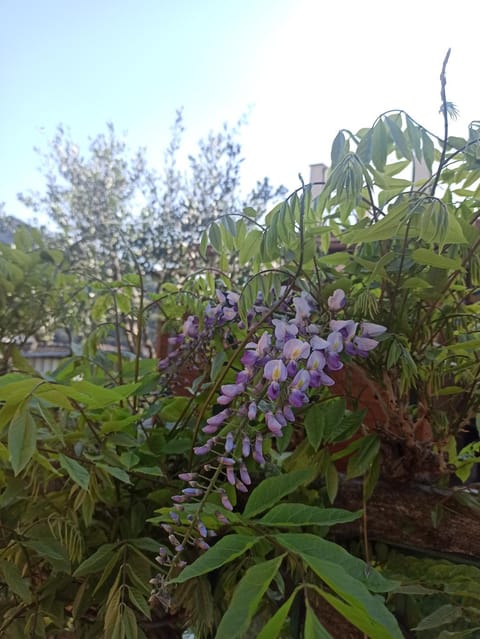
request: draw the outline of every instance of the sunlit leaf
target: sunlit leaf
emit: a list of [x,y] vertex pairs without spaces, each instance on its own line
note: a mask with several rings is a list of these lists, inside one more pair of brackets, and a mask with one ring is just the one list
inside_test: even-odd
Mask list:
[[404,157],[410,160],[412,159],[412,153],[405,139],[404,135],[402,131],[392,116],[387,116],[385,119],[386,124],[391,136],[394,143],[399,153]]
[[460,269],[462,265],[459,259],[447,257],[439,254],[432,250],[424,248],[419,248],[412,251],[412,259],[418,264],[430,266],[436,268],[451,270],[452,269]]

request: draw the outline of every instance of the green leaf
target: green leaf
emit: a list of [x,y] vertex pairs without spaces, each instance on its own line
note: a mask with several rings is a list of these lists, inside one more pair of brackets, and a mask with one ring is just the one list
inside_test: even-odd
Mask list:
[[433,286],[429,282],[419,277],[409,277],[401,284],[400,289],[423,289],[430,288]]
[[105,294],[96,296],[95,300],[90,313],[93,320],[97,322],[101,322],[103,320],[106,313],[112,306],[113,302],[111,295],[110,293]]
[[[121,553],[122,555],[123,544],[117,551],[111,554],[101,574],[96,578],[94,583],[95,587],[92,594],[94,595],[99,592],[111,575],[113,571],[121,560],[122,558]],[[122,571],[117,571],[117,575],[116,579],[118,579]],[[129,567],[129,564],[127,564],[127,571]]]
[[295,503],[286,503],[275,506],[257,522],[269,526],[305,526],[309,525],[328,526],[354,521],[361,517],[361,512],[351,512],[343,509],[329,508],[323,508]]
[[72,411],[74,408],[70,401],[63,392],[63,387],[57,384],[57,388],[52,388],[52,385],[44,385],[39,387],[37,391],[33,392],[35,396],[42,400],[45,400],[58,407],[63,408],[67,410]]
[[422,131],[422,144],[423,158],[427,167],[429,172],[432,173],[432,167],[434,159],[434,145],[430,137],[426,131]]
[[200,244],[199,246],[199,250],[200,256],[204,259],[206,259],[207,253],[208,243],[209,239],[206,231],[204,231],[201,236]]
[[348,149],[348,144],[342,131],[339,131],[334,139],[331,150],[331,168],[335,167],[341,160],[344,156]]
[[19,474],[29,462],[36,449],[36,445],[37,429],[35,421],[28,409],[26,405],[21,405],[16,412],[10,424],[8,432],[8,447],[11,465],[15,475]]
[[380,456],[381,455],[377,454],[374,459],[370,467],[367,471],[364,478],[364,499],[369,500],[372,495],[377,484],[378,480],[380,476],[381,466],[381,461]]
[[306,613],[305,624],[304,639],[333,639],[329,632],[323,627],[307,600],[306,607]]
[[339,480],[338,472],[334,463],[330,462],[327,467],[325,474],[325,478],[327,494],[329,499],[330,503],[334,502],[338,492]]
[[369,164],[371,160],[372,156],[373,132],[370,128],[362,138],[357,148],[356,153],[358,157],[359,157],[363,164]]
[[26,579],[24,579],[18,567],[13,563],[7,560],[0,560],[0,572],[10,591],[20,597],[25,603],[29,604],[31,601],[31,593],[29,585]]
[[122,620],[120,613],[120,590],[117,583],[114,583],[108,594],[104,616],[104,637],[108,637],[110,639],[125,639],[125,635],[123,631]]
[[417,159],[420,160],[422,156],[422,137],[423,129],[416,124],[411,118],[407,116],[406,121],[407,128],[406,132],[410,147],[411,147],[414,152]]
[[109,561],[117,546],[112,543],[104,544],[97,549],[93,554],[82,562],[75,571],[73,575],[75,577],[81,577],[102,571]]
[[316,452],[324,439],[329,440],[344,418],[346,409],[346,404],[344,399],[340,397],[336,397],[314,405],[307,411],[304,422],[308,440]]
[[283,555],[273,559],[257,564],[249,568],[235,589],[227,610],[218,627],[215,639],[235,639],[244,637],[261,600],[279,569],[284,557]]
[[278,639],[289,613],[294,600],[298,592],[302,587],[298,585],[297,587],[286,601],[275,613],[263,627],[257,636],[257,639]]
[[215,380],[217,376],[222,369],[224,364],[227,360],[227,353],[223,350],[219,350],[212,359],[211,365],[210,378],[213,380]]
[[[161,446],[161,453],[164,455],[176,455],[183,454],[190,450],[192,445],[191,438],[176,436],[177,437],[172,437],[172,439]],[[156,469],[154,474],[159,475],[159,473]],[[134,470],[140,470],[138,467]]]
[[128,484],[131,484],[130,476],[126,471],[121,468],[113,466],[108,465],[100,462],[96,462],[95,467],[99,469],[103,470],[112,476],[121,481]]
[[240,246],[239,253],[239,260],[241,264],[245,264],[250,261],[254,257],[258,256],[259,251],[261,242],[263,237],[262,231],[256,228],[254,228],[248,232]]
[[473,634],[480,632],[480,625],[466,630],[453,631],[443,630],[438,637],[438,639],[476,639],[478,636],[478,634]]
[[276,541],[283,547],[289,551],[300,556],[307,555],[319,558],[321,559],[327,557],[329,561],[342,568],[350,575],[357,580],[365,585],[371,591],[380,593],[392,591],[398,586],[397,582],[387,579],[374,569],[368,569],[365,562],[355,557],[349,553],[339,545],[315,535],[308,533],[279,533],[275,535]]
[[140,550],[143,550],[148,552],[157,554],[160,546],[159,542],[149,537],[138,537],[140,538],[129,539],[128,544]]
[[[35,390],[45,383],[42,379],[28,377],[27,379],[23,379],[20,381],[16,381],[12,383],[5,383],[5,379],[0,386],[0,401],[5,401],[9,404],[19,404],[28,398],[33,392]],[[10,376],[4,376],[10,379]]]
[[401,206],[390,206],[388,212],[380,221],[365,227],[363,222],[358,226],[351,228],[341,236],[348,243],[367,242],[371,242],[391,239],[399,234],[400,230],[404,232],[405,226],[404,222],[407,214],[408,201]]
[[432,250],[424,248],[419,248],[412,251],[412,258],[416,263],[442,269],[461,269],[462,267],[461,260],[448,257],[439,254]]
[[[384,628],[380,627],[366,612],[357,606],[353,605],[349,602],[347,603],[342,599],[332,594],[324,589],[314,587],[317,593],[322,597],[343,617],[363,632],[365,636],[377,639],[400,639],[403,635],[397,633],[401,630],[396,628],[394,633],[386,632]],[[397,623],[395,619],[393,623]]]
[[101,408],[124,399],[122,392],[112,389],[103,387],[87,381],[87,380],[73,382],[71,386],[64,387],[63,392],[69,397],[81,403],[85,404],[90,408]]
[[151,620],[151,609],[142,593],[129,585],[128,592],[129,597],[131,604],[146,618]]
[[72,480],[80,486],[83,490],[87,491],[89,486],[89,472],[78,462],[76,460],[59,453],[58,458],[60,465],[68,474]]
[[244,554],[248,550],[258,542],[259,538],[248,535],[238,534],[229,534],[222,538],[213,546],[191,564],[185,567],[181,574],[172,580],[173,583],[182,583],[200,575],[211,572],[216,569]]
[[352,411],[346,410],[342,421],[337,425],[336,429],[329,433],[329,435],[326,439],[327,442],[339,442],[350,438],[358,432],[363,422],[366,413],[366,409]]
[[18,404],[5,403],[0,409],[0,432],[2,432],[6,426],[10,423],[18,409]]
[[379,119],[373,129],[373,134],[372,159],[375,166],[379,171],[384,171],[388,153],[388,141],[386,129],[382,119]]
[[70,562],[66,550],[55,537],[43,537],[21,542],[24,547],[34,550],[42,559],[47,559],[54,569],[60,572],[66,572],[70,570]]
[[138,626],[137,622],[136,617],[133,610],[127,606],[122,607],[119,609],[123,611],[122,615],[123,629],[125,639],[138,639]]
[[308,441],[314,450],[317,451],[320,447],[324,438],[324,434],[326,423],[324,416],[324,412],[322,404],[316,404],[309,408],[305,416],[304,423],[306,433]]
[[21,478],[5,477],[2,482],[2,492],[0,495],[0,508],[5,508],[21,501],[24,501],[27,495],[26,483]]
[[328,266],[345,266],[349,264],[352,259],[352,255],[343,251],[339,251],[341,252],[336,252],[329,255],[326,255],[318,258],[317,261],[320,264]]
[[118,308],[120,312],[126,314],[130,313],[132,304],[131,296],[125,293],[117,291],[115,297]]
[[412,159],[412,152],[408,145],[406,141],[403,133],[395,121],[392,116],[387,116],[385,120],[391,136],[394,143],[401,155],[410,160]]
[[355,453],[348,461],[347,474],[348,479],[361,475],[368,471],[371,465],[379,453],[380,447],[380,439],[377,435],[373,434],[364,437],[360,440],[360,444]]
[[258,293],[259,285],[256,277],[249,280],[245,286],[243,287],[238,305],[239,313],[243,320],[246,321],[248,312],[251,310],[255,302]]
[[324,591],[317,591],[323,596],[353,624],[370,637],[377,639],[402,639],[403,637],[397,621],[393,615],[388,609],[382,599],[375,595],[370,594],[365,586],[346,572],[342,567],[332,562],[305,554],[301,554],[302,558],[307,564],[330,589],[341,597],[343,602]]
[[455,606],[451,604],[445,604],[426,617],[422,619],[418,625],[413,630],[421,631],[428,630],[452,623],[463,617],[462,606]]
[[252,492],[248,500],[243,513],[245,517],[250,518],[270,508],[285,496],[293,492],[300,486],[313,480],[314,476],[314,471],[310,468],[305,469],[301,469],[288,473],[267,478],[260,483]]
[[166,400],[162,404],[159,414],[160,418],[166,422],[176,422],[180,417],[187,406],[189,402],[189,397],[173,397],[173,398]]
[[222,240],[220,228],[217,223],[213,222],[210,226],[209,231],[209,236],[210,242],[213,248],[219,253],[222,251]]

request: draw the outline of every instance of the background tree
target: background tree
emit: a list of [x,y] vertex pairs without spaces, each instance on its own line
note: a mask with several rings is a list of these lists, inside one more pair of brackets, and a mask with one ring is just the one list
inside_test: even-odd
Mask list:
[[54,223],[58,232],[53,243],[66,251],[75,270],[93,278],[118,279],[124,269],[127,246],[124,238],[148,182],[154,178],[147,166],[144,151],[138,150],[133,156],[129,155],[124,141],[117,138],[113,124],[107,124],[107,133],[98,135],[90,143],[88,155],[83,156],[67,130],[59,126],[46,151],[37,150],[41,157],[45,170],[46,188],[44,193],[19,194],[20,200],[36,213],[44,214]]
[[[241,146],[238,140],[243,120],[231,129],[226,125],[217,133],[212,132],[199,142],[198,151],[189,156],[187,170],[179,168],[179,156],[184,128],[182,112],[178,110],[169,145],[165,153],[163,170],[160,175],[149,166],[144,148],[131,154],[124,140],[119,139],[112,124],[108,124],[106,133],[96,136],[90,143],[88,154],[84,156],[68,131],[60,125],[47,150],[38,150],[45,168],[46,188],[44,193],[19,194],[20,199],[36,213],[46,214],[59,231],[55,241],[70,257],[72,270],[103,280],[118,280],[123,274],[135,271],[134,260],[158,283],[173,279],[179,281],[204,263],[196,250],[201,233],[211,221],[225,214],[240,213],[246,204],[241,192]],[[265,208],[270,200],[283,194],[283,188],[274,189],[265,177],[250,194],[248,200]]]
[[62,252],[49,247],[48,241],[39,230],[24,224],[10,216],[0,215],[0,297],[0,365],[2,372],[7,369],[12,359],[19,365],[20,348],[33,336],[42,331],[43,335],[52,334],[57,327],[74,326],[76,322],[76,313],[72,299],[75,297],[79,303],[78,284],[65,270],[66,265]]

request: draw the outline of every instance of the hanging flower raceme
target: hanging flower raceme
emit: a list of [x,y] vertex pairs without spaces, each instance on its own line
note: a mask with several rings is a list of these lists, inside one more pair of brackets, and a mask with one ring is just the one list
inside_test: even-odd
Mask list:
[[[187,502],[202,504],[208,497],[226,511],[233,511],[236,495],[248,491],[256,467],[266,465],[264,442],[270,438],[270,446],[275,446],[275,440],[285,436],[287,424],[296,424],[298,413],[321,393],[323,387],[331,386],[336,382],[330,374],[342,368],[344,357],[359,356],[364,357],[379,344],[377,339],[386,329],[381,325],[365,322],[360,324],[350,319],[331,319],[327,325],[319,320],[322,315],[313,298],[306,292],[286,297],[277,308],[278,312],[260,327],[257,333],[252,332],[243,352],[238,354],[239,369],[219,387],[214,413],[206,419],[200,430],[208,437],[193,448],[193,452],[203,470],[202,477],[188,473],[178,477],[189,485],[172,498],[175,506],[170,519],[184,531],[184,538],[176,530],[174,547],[178,555],[189,543],[205,549],[208,545],[205,539],[214,531],[208,531],[200,518],[200,511],[188,525],[178,514]],[[231,324],[238,330],[247,330],[238,314],[239,295],[217,292],[217,305],[208,304],[203,322],[191,315],[185,320],[180,338],[173,346],[180,351],[195,347],[195,340],[212,339],[216,330],[226,331]],[[338,315],[346,305],[345,293],[338,288],[327,301],[328,312]],[[266,309],[260,302],[248,313],[247,324],[258,322],[258,314]],[[228,520],[219,510],[217,519],[222,525]]]

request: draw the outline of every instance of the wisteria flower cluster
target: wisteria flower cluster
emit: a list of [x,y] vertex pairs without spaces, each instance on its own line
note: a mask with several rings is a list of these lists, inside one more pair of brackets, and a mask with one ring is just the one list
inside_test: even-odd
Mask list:
[[[320,322],[321,312],[312,296],[305,292],[288,296],[277,305],[279,312],[270,316],[239,354],[237,370],[228,373],[233,376],[220,386],[213,414],[206,418],[201,430],[208,437],[194,448],[201,471],[180,476],[187,484],[180,494],[173,496],[174,510],[169,514],[174,523],[180,524],[180,514],[185,504],[193,502],[204,503],[206,496],[216,493],[219,505],[228,511],[233,511],[232,496],[247,492],[251,482],[250,474],[255,466],[265,464],[265,441],[271,439],[270,445],[285,435],[287,426],[295,424],[298,413],[318,395],[322,388],[335,384],[333,374],[344,366],[342,357],[365,357],[379,344],[377,339],[386,329],[382,325],[337,318],[347,304],[344,291],[338,288],[328,300],[325,322]],[[182,333],[172,340],[178,350],[160,363],[160,369],[165,369],[181,350],[212,336],[213,330],[232,324],[241,329],[249,329],[241,322],[238,312],[238,295],[218,293],[218,305],[208,305],[203,320],[190,315],[184,323]],[[208,530],[198,514],[189,514],[183,540],[174,535],[171,524],[164,524],[177,555],[183,551],[187,542],[203,549],[209,548],[207,539],[215,534],[213,530]],[[264,309],[260,297],[246,320],[252,327],[254,320]],[[160,563],[167,561],[165,548],[159,559]],[[219,510],[216,515],[221,523],[224,517]]]

